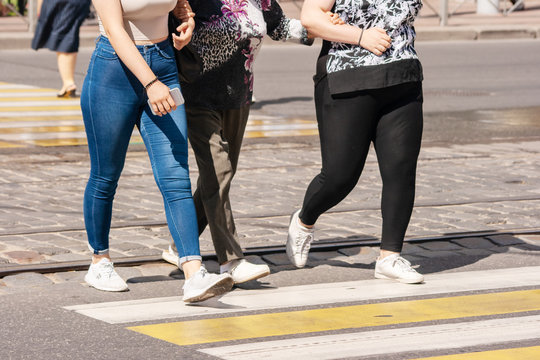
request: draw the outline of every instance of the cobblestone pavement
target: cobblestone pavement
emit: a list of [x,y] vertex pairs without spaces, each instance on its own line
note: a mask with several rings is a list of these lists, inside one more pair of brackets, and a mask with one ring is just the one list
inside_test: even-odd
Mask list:
[[[540,229],[540,141],[516,143],[502,143],[423,147],[419,161],[416,205],[407,236],[413,238],[492,230]],[[83,149],[66,148],[53,152],[37,154],[0,153],[1,174],[0,182],[0,269],[19,265],[84,260],[89,258],[82,217],[82,198],[89,167],[87,155]],[[232,191],[233,207],[244,248],[284,245],[290,213],[299,207],[307,184],[320,168],[320,154],[314,138],[311,142],[254,143],[245,145]],[[111,237],[111,255],[115,258],[160,254],[168,245],[169,235],[158,190],[154,182],[146,153],[139,147],[129,154],[116,196]],[[320,218],[316,237],[327,242],[378,237],[381,224],[379,208],[381,186],[375,155],[371,150],[365,170],[355,190],[339,205]],[[201,249],[205,254],[213,251],[208,231],[201,236]],[[195,166],[192,170],[192,181],[198,175]],[[190,163],[195,163],[191,154]]]
[[[406,243],[403,250],[403,256],[420,267],[420,271],[425,274],[456,269],[466,266],[470,269],[482,268],[488,259],[493,259],[487,264],[500,261],[503,257],[512,264],[539,264],[540,235],[530,234],[515,236],[503,234],[487,236],[467,237],[445,241],[433,241]],[[292,278],[294,283],[298,283],[300,278],[304,279],[306,272],[332,271],[336,276],[335,280],[339,282],[338,268],[346,268],[365,269],[362,276],[370,279],[379,250],[378,246],[355,246],[342,248],[332,251],[310,252],[308,263],[305,269],[296,269],[291,265],[284,252],[260,256],[247,256],[248,260],[255,263],[267,263],[270,267],[272,275],[262,282],[274,281],[279,274],[290,272],[287,276]],[[42,274],[34,272],[21,273],[7,276],[0,280],[0,295],[23,294],[28,291],[36,292],[59,284],[58,290],[64,285],[89,287],[84,282],[85,270]],[[117,272],[130,284],[142,282],[161,282],[171,280],[183,279],[183,275],[175,266],[165,263],[149,263],[144,265],[125,267],[116,267]],[[208,260],[204,262],[209,271],[217,272],[219,267],[216,261]],[[246,289],[254,289],[262,287],[260,282],[249,282],[239,287]]]

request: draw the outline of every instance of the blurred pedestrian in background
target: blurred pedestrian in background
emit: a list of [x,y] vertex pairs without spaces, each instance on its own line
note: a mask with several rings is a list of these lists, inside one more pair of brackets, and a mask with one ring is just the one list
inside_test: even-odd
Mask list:
[[79,44],[79,30],[83,22],[89,14],[90,0],[38,0],[38,9],[39,17],[31,47],[35,50],[42,48],[47,48],[57,53],[57,60],[58,68],[62,82],[62,86],[57,95],[59,97],[75,97],[77,88],[74,77],[76,63]]
[[27,2],[27,0],[17,0],[17,4],[18,12],[22,15],[26,14],[25,13],[26,6]]

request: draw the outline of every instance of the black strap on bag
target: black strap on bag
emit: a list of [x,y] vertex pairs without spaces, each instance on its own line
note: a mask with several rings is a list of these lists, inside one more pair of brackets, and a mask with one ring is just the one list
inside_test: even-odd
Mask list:
[[[202,60],[194,47],[189,43],[180,50],[174,49],[178,71],[180,82],[190,83],[194,82],[202,73]],[[174,33],[178,35],[176,29],[182,22],[178,19],[170,11],[168,21],[169,33]]]

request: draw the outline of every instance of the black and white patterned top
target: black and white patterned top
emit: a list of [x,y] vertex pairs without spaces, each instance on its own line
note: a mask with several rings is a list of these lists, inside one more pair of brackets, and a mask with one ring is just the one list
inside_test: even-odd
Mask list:
[[302,26],[299,20],[286,18],[276,0],[189,0],[190,4],[195,14],[196,27],[191,42],[192,46],[196,49],[203,62],[202,76],[190,83],[182,83],[182,89],[188,106],[202,107],[219,110],[239,108],[250,104],[253,90],[253,62],[260,48],[263,38],[267,33],[273,40],[294,41],[309,45],[314,41],[307,39],[307,31]]
[[421,0],[336,0],[334,10],[346,23],[366,29],[377,27],[383,28],[392,40],[391,47],[379,57],[368,50],[359,46],[335,42],[325,42],[321,55],[325,58],[330,90],[333,93],[340,93],[375,88],[387,87],[406,82],[422,80],[422,68],[414,48],[415,32],[413,25],[414,20],[422,6]]

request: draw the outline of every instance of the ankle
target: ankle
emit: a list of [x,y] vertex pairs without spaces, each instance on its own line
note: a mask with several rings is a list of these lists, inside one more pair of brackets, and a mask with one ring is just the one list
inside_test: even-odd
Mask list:
[[302,221],[299,217],[298,220],[299,225],[307,229],[313,229],[314,225],[315,224],[311,225],[308,225],[302,222]]
[[199,260],[190,260],[181,264],[181,268],[185,275],[186,280],[191,278],[193,275],[199,271],[202,265],[201,261]]
[[378,259],[379,260],[381,260],[391,255],[397,254],[397,255],[401,254],[399,252],[395,252],[381,249],[380,252]]
[[108,253],[107,254],[103,254],[97,255],[98,254],[93,254],[92,259],[92,263],[95,264],[101,261],[102,259],[107,258],[108,260],[112,260],[111,259]]

